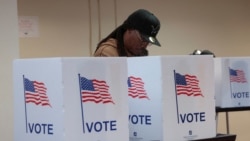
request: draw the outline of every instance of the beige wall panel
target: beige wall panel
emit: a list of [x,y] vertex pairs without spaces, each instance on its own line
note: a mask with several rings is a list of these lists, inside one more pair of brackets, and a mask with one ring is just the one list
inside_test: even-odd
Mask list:
[[116,13],[115,12],[116,8],[115,10],[114,0],[100,0],[100,16],[101,22],[100,20],[101,28],[101,38],[104,38],[113,31],[116,27],[115,22],[116,24],[115,17]]
[[233,0],[187,0],[158,0],[154,1],[136,0],[138,1],[129,0],[125,1],[119,0],[118,5],[118,14],[120,11],[122,16],[132,10],[139,8],[145,8],[150,10],[156,14],[161,21],[161,29],[158,37],[162,45],[162,48],[149,47],[150,55],[161,55],[184,54],[189,54],[195,49],[209,49],[215,52],[216,56],[246,56],[250,55],[250,51],[242,51],[245,50],[249,50],[248,48],[250,44],[250,15],[249,17],[250,9],[250,1],[246,0],[237,1]]
[[[250,120],[249,122],[250,116],[250,112],[248,111],[237,111],[235,112],[228,112],[228,125],[229,133],[238,135],[237,136],[237,141],[242,141],[249,140],[250,134],[249,128],[250,126]],[[221,133],[227,133],[227,129],[226,118],[226,114],[224,111],[223,113],[219,113],[218,127],[218,132]]]
[[89,16],[91,17],[89,17],[90,23],[90,54],[91,56],[94,52],[96,48],[97,44],[100,40],[101,39],[100,30],[100,1],[98,0],[89,0],[89,8],[90,12]]
[[239,111],[241,112],[233,112],[229,113],[229,124],[230,132],[233,133],[237,134],[238,135],[237,140],[238,141],[242,141],[249,140],[250,136],[250,131],[249,129],[250,125],[250,120],[249,122],[250,116],[250,112],[248,111],[243,111],[245,112]]
[[19,10],[18,12],[19,16],[37,16],[39,19],[39,27],[40,37],[20,38],[20,45],[21,57],[24,58],[51,57],[70,56],[87,56],[90,54],[89,47],[90,49],[89,15],[88,0],[44,0],[40,1],[28,0],[19,0],[18,3]]
[[0,96],[0,141],[12,141],[13,139],[13,125],[14,127],[13,114],[13,91],[12,64],[13,60],[18,58],[19,56],[18,33],[18,29],[17,22],[18,24],[17,9],[17,4],[16,0],[1,0],[0,3],[0,20],[1,18],[0,27],[0,79],[0,91],[1,89]]

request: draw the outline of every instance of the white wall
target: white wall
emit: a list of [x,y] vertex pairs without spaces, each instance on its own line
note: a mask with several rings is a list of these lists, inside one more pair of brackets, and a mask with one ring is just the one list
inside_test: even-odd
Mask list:
[[16,0],[1,0],[0,3],[0,20],[1,18],[0,27],[0,81],[0,140],[3,141],[12,141],[13,139],[13,93],[12,68],[12,63],[13,59],[15,59],[19,57],[18,39],[18,32],[17,9],[17,4]]

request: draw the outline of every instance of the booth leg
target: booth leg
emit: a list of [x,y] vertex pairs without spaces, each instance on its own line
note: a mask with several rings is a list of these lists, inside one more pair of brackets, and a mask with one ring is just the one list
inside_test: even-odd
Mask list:
[[227,134],[229,134],[230,133],[229,128],[229,123],[228,112],[226,112],[226,122]]

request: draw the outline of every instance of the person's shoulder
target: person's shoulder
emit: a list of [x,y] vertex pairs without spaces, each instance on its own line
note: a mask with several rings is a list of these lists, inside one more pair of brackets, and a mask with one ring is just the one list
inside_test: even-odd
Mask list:
[[117,49],[117,40],[112,38],[110,39],[108,39],[105,43],[104,41],[96,51],[94,54],[94,56],[114,56],[112,57],[117,56],[119,56]]
[[117,46],[117,40],[113,38],[108,39],[105,43],[104,41],[100,46],[100,47],[105,46],[110,46],[116,48]]

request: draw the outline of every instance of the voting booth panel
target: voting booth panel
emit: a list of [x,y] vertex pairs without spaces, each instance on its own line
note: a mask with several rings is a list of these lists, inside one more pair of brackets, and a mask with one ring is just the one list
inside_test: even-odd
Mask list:
[[250,106],[249,92],[250,86],[249,87],[250,67],[250,57],[223,57],[221,58],[215,58],[215,78],[216,102],[216,106],[219,107],[223,108],[232,107],[239,107]]
[[72,141],[70,140],[79,141],[85,140],[92,141],[118,141],[116,140],[128,141],[129,132],[128,127],[128,115],[127,78],[127,63],[125,58],[104,58],[85,57],[81,58],[55,58],[33,59],[19,59],[14,61],[14,104],[14,141]]
[[130,141],[138,141],[136,140],[145,141],[151,140],[164,141],[180,141],[205,138],[216,136],[215,107],[214,90],[214,65],[212,56],[153,56],[149,57],[128,58],[128,72],[129,80],[128,78],[129,94],[129,131]]

